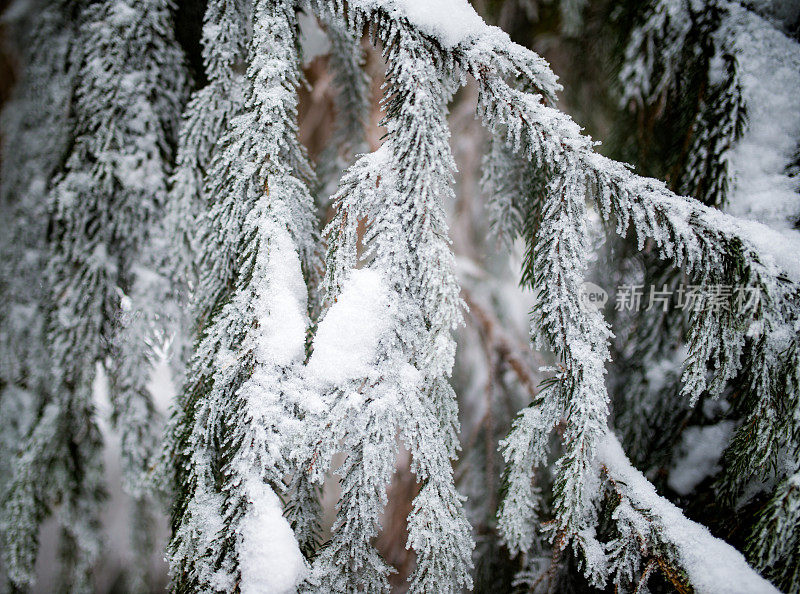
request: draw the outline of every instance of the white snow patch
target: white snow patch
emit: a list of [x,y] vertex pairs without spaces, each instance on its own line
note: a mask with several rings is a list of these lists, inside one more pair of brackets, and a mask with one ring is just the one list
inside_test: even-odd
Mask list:
[[242,521],[239,557],[241,572],[240,588],[243,594],[287,594],[295,591],[298,584],[307,576],[308,568],[288,521],[283,516],[281,502],[272,489],[257,478],[253,477],[248,479],[247,490],[252,499],[251,506]]
[[661,529],[662,538],[676,546],[681,568],[686,572],[695,592],[713,594],[724,592],[728,594],[744,594],[777,593],[777,589],[749,566],[740,552],[722,540],[714,537],[707,528],[686,518],[680,509],[667,500],[659,496],[653,486],[629,461],[616,437],[610,432],[599,442],[597,460],[608,468],[611,475],[623,488],[634,507],[651,516]]
[[692,492],[695,487],[707,477],[712,475],[719,470],[718,462],[724,449],[728,444],[734,425],[733,421],[723,421],[714,425],[699,427],[689,427],[683,432],[680,453],[671,470],[668,482],[669,487],[679,494],[685,496]]
[[352,4],[363,9],[382,8],[396,17],[403,16],[423,33],[435,38],[446,48],[451,48],[463,42],[481,36],[489,27],[471,5],[465,0],[354,0]]
[[357,379],[369,375],[379,342],[389,329],[390,321],[387,286],[382,276],[378,271],[367,269],[352,271],[337,301],[330,308],[318,328],[314,345],[314,351],[308,363],[309,374],[323,382],[339,384],[351,379]]
[[267,241],[259,251],[256,267],[263,272],[266,282],[264,288],[258,292],[254,306],[260,330],[257,340],[257,353],[259,361],[282,366],[303,358],[305,351],[305,340],[308,321],[307,314],[307,292],[299,257],[286,227],[265,214],[259,225],[259,232]]
[[176,396],[177,392],[173,378],[173,371],[165,352],[161,351],[156,353],[158,357],[153,364],[153,370],[150,379],[147,384],[148,391],[149,390],[156,408],[161,414],[167,415],[171,407],[176,400]]
[[793,179],[785,172],[798,147],[797,140],[800,136],[800,102],[796,99],[800,85],[800,45],[752,11],[732,3],[730,16],[722,27],[732,39],[738,61],[743,97],[746,105],[748,122],[744,134],[731,151],[731,168],[735,186],[725,210],[736,216],[758,221],[777,229],[790,229],[800,215],[800,198],[797,187],[797,179]]
[[[790,229],[772,229],[758,222],[739,219],[735,230],[742,237],[750,241],[757,248],[760,258],[766,262],[770,259],[787,274],[792,281],[800,284],[800,232]],[[795,197],[800,203],[800,197],[796,193]]]

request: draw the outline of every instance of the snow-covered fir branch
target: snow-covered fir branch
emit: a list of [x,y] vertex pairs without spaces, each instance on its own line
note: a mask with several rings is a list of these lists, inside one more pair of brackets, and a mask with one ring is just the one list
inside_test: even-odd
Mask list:
[[1,474],[3,484],[10,478],[12,461],[44,396],[48,382],[48,354],[46,348],[46,291],[42,278],[47,262],[47,219],[46,198],[52,175],[63,158],[69,139],[70,118],[67,110],[77,68],[73,41],[77,31],[70,13],[74,3],[66,2],[38,6],[35,19],[31,8],[16,17],[14,39],[24,71],[2,113],[3,160],[0,169],[0,213],[11,224],[0,242],[2,277],[0,292],[4,306],[0,315],[0,406],[9,422],[2,434]]
[[[2,205],[17,227],[2,243],[0,294],[9,305],[0,314],[0,411],[14,418],[0,435],[3,565],[15,589],[32,587],[41,525],[52,514],[63,536],[64,588],[89,592],[102,547],[103,441],[96,394],[107,377],[112,423],[120,435],[122,481],[142,519],[154,512],[154,487],[171,503],[170,586],[174,592],[389,592],[401,578],[410,593],[452,592],[485,588],[501,566],[505,582],[534,591],[575,586],[643,592],[651,585],[701,592],[799,591],[800,509],[797,450],[800,431],[800,248],[797,171],[800,117],[793,94],[800,82],[799,10],[725,0],[657,0],[618,11],[635,15],[623,60],[620,111],[637,120],[643,146],[668,119],[679,132],[658,182],[599,152],[596,142],[555,105],[561,86],[545,60],[486,22],[466,0],[208,0],[202,22],[175,24],[188,10],[167,0],[60,1],[24,13],[20,55],[28,67],[3,115]],[[636,273],[666,289],[688,282],[705,294],[719,287],[747,287],[758,299],[745,305],[734,292],[719,295],[715,306],[611,317],[581,298],[603,240],[611,278]],[[335,127],[330,143],[307,149],[299,141],[306,86],[300,13],[322,24],[331,52],[311,68],[329,69]],[[474,164],[485,133],[482,186],[488,205],[486,222],[448,234],[448,210],[459,216],[450,123],[473,113],[472,143]],[[705,455],[712,470],[698,469],[717,510],[745,515],[731,546],[694,519],[694,486],[657,464],[675,461],[680,447]],[[513,318],[476,250],[455,257],[460,239],[490,227],[506,249],[492,258],[517,263],[522,295],[531,299],[513,332],[502,327]],[[162,444],[161,422],[148,386],[154,362],[169,342],[174,350],[173,375],[181,385]],[[380,50],[384,72],[380,147],[368,153],[371,87],[365,73],[367,41]],[[598,7],[584,0],[545,2],[561,35],[575,40]],[[456,337],[469,343],[465,377],[476,383],[457,397]],[[192,96],[178,39],[204,71]],[[384,538],[400,538],[409,554],[401,563],[385,552]],[[389,501],[402,480],[408,501]],[[137,533],[141,555],[151,546],[144,530]],[[514,344],[529,333],[537,353]],[[691,418],[715,419],[712,425],[689,426]],[[690,443],[713,434],[714,447]],[[466,429],[460,441],[459,397]],[[307,154],[320,155],[316,175]]]
[[173,240],[176,250],[175,273],[183,286],[185,304],[191,301],[189,293],[197,287],[197,259],[199,251],[196,229],[198,216],[203,211],[208,199],[203,192],[206,174],[211,163],[218,141],[225,131],[230,121],[240,110],[243,102],[244,78],[240,72],[247,56],[248,24],[251,16],[245,0],[214,0],[209,2],[204,17],[201,42],[205,72],[208,84],[192,93],[182,117],[175,168],[173,175],[168,209],[169,221],[174,234]]
[[318,172],[320,180],[320,200],[327,200],[328,196],[335,192],[341,171],[351,164],[354,156],[366,151],[365,127],[369,112],[370,90],[369,79],[364,69],[365,59],[361,44],[361,32],[354,32],[341,21],[336,14],[326,10],[320,13],[319,17],[326,27],[331,44],[330,61],[330,68],[336,79],[336,88],[335,103],[337,118],[330,143],[321,157]]
[[[798,215],[797,186],[792,174],[793,159],[800,136],[800,111],[793,102],[791,89],[800,84],[797,67],[800,45],[791,33],[794,18],[791,7],[760,3],[746,6],[736,2],[653,2],[642,23],[634,30],[623,70],[624,96],[640,114],[654,113],[656,117],[672,117],[682,109],[694,120],[687,133],[685,162],[673,165],[678,189],[738,216],[763,223],[782,232],[791,243]],[[713,342],[727,344],[733,355],[720,362],[734,381],[725,382],[725,373],[717,374],[712,393],[721,394],[735,405],[729,415],[738,425],[721,458],[723,468],[714,487],[734,509],[766,495],[769,509],[758,523],[745,521],[742,531],[757,548],[750,548],[749,560],[789,592],[798,590],[797,579],[777,569],[797,553],[773,540],[780,532],[766,533],[764,519],[782,509],[791,523],[792,512],[784,506],[786,486],[798,465],[786,452],[794,448],[797,438],[790,412],[797,406],[796,359],[796,288],[761,289],[766,296],[783,292],[763,310],[763,322],[743,322],[752,336],[720,336],[716,319],[674,321],[676,316],[658,312],[649,316],[651,330],[632,357],[641,372],[632,392],[628,381],[625,387],[630,402],[644,403],[654,417],[669,409],[677,381],[677,373],[656,393],[646,378],[647,368],[675,369],[675,345],[681,341],[681,326],[687,327],[694,345],[689,354],[702,360],[708,353],[707,337],[717,335]],[[695,86],[685,76],[687,62],[692,63],[703,83]],[[665,269],[660,277],[675,286],[681,278]],[[623,424],[634,428],[637,414],[628,414]],[[756,550],[782,551],[783,557],[765,556]],[[671,326],[668,338],[653,336]],[[748,282],[761,286],[758,272]],[[664,106],[678,105],[665,115]],[[694,376],[700,378],[703,369],[697,368]],[[667,414],[679,421],[681,415]],[[738,357],[744,358],[738,371]],[[644,446],[648,439],[636,439]]]
[[658,495],[650,483],[628,461],[617,438],[609,432],[600,441],[597,456],[597,462],[614,502],[612,516],[617,524],[620,536],[606,545],[614,574],[613,581],[616,587],[625,591],[641,588],[642,581],[637,582],[640,564],[651,563],[659,566],[678,591],[690,587],[696,592],[778,592],[773,586],[749,567],[741,553],[723,541],[712,536],[706,528],[687,519],[679,509]]
[[[44,278],[48,310],[44,315],[48,327],[47,346],[52,372],[45,397],[23,446],[26,454],[17,459],[4,508],[4,525],[14,527],[5,550],[10,579],[21,588],[31,583],[40,522],[54,511],[63,537],[64,586],[74,591],[89,591],[92,566],[101,550],[98,532],[102,498],[102,442],[94,409],[93,388],[97,366],[108,363],[114,389],[114,418],[121,421],[123,466],[128,470],[127,482],[138,495],[137,485],[150,466],[154,431],[158,433],[146,381],[148,343],[139,336],[124,336],[126,325],[118,323],[126,293],[134,285],[140,248],[148,240],[148,228],[164,207],[170,153],[185,82],[181,54],[172,36],[170,5],[159,0],[86,5],[77,2],[79,35],[71,51],[82,53],[70,58],[80,65],[75,75],[73,140],[60,172],[42,184],[53,184],[48,196],[50,259]],[[113,345],[130,340],[134,347],[121,354]]]
[[[454,487],[450,459],[455,456],[457,419],[453,392],[447,381],[452,367],[454,344],[450,333],[461,320],[460,303],[444,221],[444,200],[452,196],[452,164],[445,118],[449,87],[436,81],[447,77],[430,45],[403,24],[386,23],[390,26],[375,34],[386,46],[387,88],[384,103],[387,140],[377,152],[364,156],[346,173],[334,202],[339,211],[326,230],[330,237],[325,302],[331,304],[319,327],[308,371],[326,388],[329,413],[322,417],[311,455],[315,476],[322,478],[340,439],[347,458],[339,473],[342,477],[342,490],[333,537],[315,562],[310,586],[321,591],[349,592],[356,583],[371,591],[388,591],[388,568],[370,542],[377,534],[397,450],[397,433],[412,455],[411,469],[423,485],[408,519],[408,545],[416,552],[417,566],[410,579],[410,592],[453,591],[470,583],[469,572],[472,545],[460,498]],[[367,292],[362,283],[376,296],[375,318],[355,322],[364,334],[342,344],[340,337],[353,322],[354,300]],[[364,240],[366,271],[353,271],[358,262],[358,226],[363,220],[370,223]],[[356,360],[345,367],[348,356]]]
[[[605,431],[607,413],[602,378],[606,348],[603,336],[607,331],[596,313],[594,322],[583,322],[588,315],[578,307],[577,292],[582,279],[583,199],[594,196],[600,213],[622,234],[632,228],[642,247],[645,239],[653,242],[663,257],[682,267],[701,284],[725,281],[758,287],[765,295],[763,308],[744,318],[734,309],[732,314],[707,312],[694,317],[695,331],[690,340],[684,392],[694,400],[707,386],[705,367],[712,361],[718,370],[710,388],[717,391],[739,368],[738,354],[748,332],[775,323],[791,329],[795,317],[796,265],[783,244],[797,240],[761,226],[739,221],[672,193],[664,184],[635,175],[627,167],[595,154],[591,140],[581,135],[577,126],[567,117],[546,104],[557,89],[554,77],[540,60],[504,39],[501,33],[478,25],[466,7],[439,20],[410,3],[370,3],[350,4],[348,16],[356,25],[369,20],[380,36],[381,26],[391,29],[396,18],[404,19],[435,39],[457,65],[477,79],[480,86],[479,112],[495,134],[503,134],[509,146],[531,161],[549,180],[549,208],[545,202],[541,226],[522,233],[529,243],[529,266],[522,277],[543,295],[544,311],[536,326],[562,354],[565,369],[552,391],[563,396],[560,405],[545,408],[546,426],[552,427],[566,415],[566,452],[556,477],[557,501],[556,542],[561,548],[574,539],[582,546],[586,575],[600,585],[605,581],[607,566],[601,544],[594,538],[592,462],[598,439]],[[524,87],[539,90],[539,94],[513,88],[504,78],[511,75],[524,77]],[[786,363],[762,353],[758,364],[779,369]],[[552,256],[537,268],[537,254],[554,249]],[[580,383],[586,368],[594,370],[593,381]],[[568,278],[573,292],[559,293]],[[529,497],[523,497],[524,509],[533,509]],[[570,233],[575,235],[574,247],[569,247]],[[567,218],[557,224],[559,211]],[[773,335],[773,327],[767,326],[766,334]]]
[[[293,469],[289,452],[306,407],[297,370],[305,358],[306,331],[309,323],[307,280],[315,278],[316,243],[313,222],[313,203],[308,189],[313,177],[296,133],[297,89],[300,78],[296,19],[293,2],[257,0],[252,8],[253,37],[250,45],[244,106],[240,114],[232,118],[213,155],[204,192],[211,206],[202,216],[199,301],[201,330],[185,386],[172,422],[169,449],[175,471],[173,529],[169,552],[173,588],[177,591],[290,591],[303,576],[306,564],[289,523],[283,518],[280,497],[286,489],[285,479]],[[314,502],[301,515],[315,514]]]

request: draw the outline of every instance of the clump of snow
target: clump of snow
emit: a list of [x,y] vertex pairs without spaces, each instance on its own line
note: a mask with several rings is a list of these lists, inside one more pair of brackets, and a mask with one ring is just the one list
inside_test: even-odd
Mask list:
[[435,38],[446,48],[451,48],[466,41],[477,38],[487,31],[488,26],[470,4],[465,0],[356,0],[352,4],[363,9],[382,8],[394,16],[406,17],[411,24],[416,27],[423,33]]
[[800,199],[798,195],[797,180],[788,176],[787,169],[797,149],[797,140],[800,136],[800,104],[797,100],[797,92],[800,87],[800,45],[781,31],[751,11],[734,4],[723,28],[733,41],[748,121],[744,134],[731,151],[730,162],[735,186],[725,210],[736,216],[758,221],[777,229],[790,229],[800,216]]
[[734,421],[723,421],[714,425],[701,427],[689,427],[683,433],[679,456],[673,465],[668,482],[669,487],[679,494],[685,496],[692,492],[695,487],[707,477],[712,475],[719,470],[718,462],[724,449],[727,445],[734,427]]
[[598,445],[597,461],[607,467],[611,476],[623,490],[635,509],[641,510],[657,524],[662,539],[672,544],[677,551],[679,565],[686,573],[695,592],[713,594],[724,592],[728,594],[745,594],[778,593],[777,589],[748,565],[741,553],[722,540],[714,537],[707,528],[686,518],[680,509],[667,500],[659,496],[653,486],[629,461],[616,437],[608,432]]
[[[716,209],[703,208],[703,216],[710,226],[724,233],[739,236],[755,248],[761,261],[765,264],[773,264],[780,268],[792,281],[800,283],[800,232],[790,229],[774,229],[762,223],[739,217],[732,217]],[[688,200],[682,205],[673,200],[673,206],[676,216],[672,219],[674,223],[681,223],[681,218],[686,222],[693,211]]]
[[390,321],[387,286],[381,274],[371,269],[353,270],[338,299],[331,307],[319,325],[314,343],[314,351],[308,363],[308,373],[322,382],[341,383],[348,380],[368,376],[381,338],[389,329]]
[[257,354],[260,361],[277,365],[286,365],[304,356],[306,330],[308,321],[306,312],[307,308],[307,290],[303,276],[299,257],[286,227],[265,214],[263,220],[259,222],[260,233],[267,243],[259,251],[256,267],[264,271],[264,277],[267,281],[255,300],[254,306],[260,329],[257,341]]
[[[766,263],[770,260],[785,272],[792,281],[800,283],[800,232],[790,229],[771,229],[764,225],[756,222],[740,219],[737,223],[735,231],[742,237],[750,241],[757,250],[761,259]],[[795,197],[800,203],[800,197],[795,193]]]
[[243,594],[287,594],[295,591],[298,584],[307,576],[308,568],[288,521],[283,516],[281,502],[272,489],[256,477],[248,479],[247,490],[252,500],[251,506],[242,521],[239,557],[241,572],[240,588]]

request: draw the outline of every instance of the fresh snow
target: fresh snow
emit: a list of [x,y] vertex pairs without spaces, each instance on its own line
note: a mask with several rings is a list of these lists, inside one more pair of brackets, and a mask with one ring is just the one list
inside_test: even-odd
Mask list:
[[688,230],[690,219],[700,214],[710,227],[716,229],[725,234],[737,236],[750,244],[756,251],[760,260],[765,264],[775,264],[795,283],[800,282],[800,232],[790,229],[775,229],[756,221],[730,215],[715,208],[703,206],[693,200],[676,198],[669,198],[664,201],[675,215],[672,219],[673,223],[685,225]]
[[790,229],[773,229],[755,221],[749,221],[742,219],[738,219],[733,230],[741,237],[748,240],[756,249],[760,259],[767,263],[771,259],[794,283],[800,283],[800,232]]
[[262,237],[269,238],[266,249],[260,249],[256,266],[265,270],[266,286],[258,295],[254,306],[261,330],[258,335],[258,361],[282,366],[302,358],[304,353],[307,322],[307,292],[299,257],[286,227],[273,219],[265,212],[260,223]]
[[446,48],[451,48],[466,41],[477,38],[489,28],[470,4],[465,0],[357,0],[351,3],[356,7],[366,10],[373,8],[382,8],[386,10],[396,18],[400,16],[406,17],[412,25],[419,29],[423,33],[435,38]]
[[252,496],[252,503],[242,522],[239,554],[241,573],[240,589],[243,594],[287,594],[296,590],[296,586],[306,577],[308,570],[304,557],[300,551],[292,529],[282,513],[282,506],[280,500],[271,488],[256,477],[247,479],[246,491]]
[[706,478],[713,475],[719,468],[718,463],[724,449],[727,445],[734,428],[734,421],[723,421],[714,425],[699,427],[689,427],[683,433],[679,456],[673,465],[668,482],[669,487],[682,496],[688,495]]
[[[447,331],[457,317],[458,285],[451,280],[445,224],[436,221],[438,200],[449,196],[449,155],[441,100],[447,101],[447,89],[440,93],[434,66],[419,57],[425,47],[399,48],[400,73],[390,89],[402,98],[408,80],[430,84],[412,97],[416,100],[402,106],[416,123],[400,128],[406,120],[391,115],[385,166],[396,171],[421,171],[420,179],[434,180],[409,200],[419,211],[388,210],[380,215],[395,227],[386,226],[380,255],[388,272],[352,270],[317,329],[313,354],[303,372],[308,323],[306,286],[300,256],[285,221],[301,227],[293,217],[276,218],[269,208],[257,209],[253,225],[260,239],[253,278],[262,281],[239,291],[238,313],[253,313],[256,323],[248,317],[248,344],[221,346],[213,366],[218,374],[251,345],[255,352],[255,369],[238,395],[244,395],[250,422],[241,424],[258,435],[259,447],[242,448],[245,463],[254,451],[265,468],[277,467],[263,462],[274,443],[267,440],[281,430],[283,407],[309,378],[315,389],[375,377],[379,364],[398,377],[388,377],[373,392],[367,409],[360,389],[344,395],[366,412],[352,428],[341,422],[344,447],[366,460],[342,475],[346,489],[363,489],[375,521],[343,498],[336,531],[373,533],[393,466],[397,426],[414,456],[412,469],[426,483],[409,518],[409,537],[427,590],[443,577],[467,586],[471,545],[468,527],[461,514],[449,461],[457,447],[453,393],[444,389],[431,392],[430,402],[417,401],[421,381],[444,387],[452,367],[452,338]],[[800,112],[794,94],[800,88],[800,49],[780,31],[765,26],[762,18],[734,5],[724,26],[734,41],[750,122],[742,140],[730,152],[734,189],[728,210],[740,219],[710,210],[667,194],[663,184],[621,176],[609,167],[609,179],[630,180],[669,208],[666,212],[679,235],[692,238],[689,221],[698,214],[715,230],[739,236],[800,281],[800,234],[792,229],[799,216],[796,181],[786,171],[800,137]],[[603,376],[608,330],[599,314],[576,326],[554,329],[550,344],[567,352],[583,375],[570,413],[573,427],[588,428],[582,463],[595,454],[625,494],[624,507],[654,523],[658,537],[676,548],[677,562],[686,572],[696,592],[772,592],[777,591],[750,568],[742,555],[656,493],[655,488],[631,465],[614,435],[602,433],[607,415]],[[241,488],[248,506],[235,529],[241,580],[235,584],[226,564],[209,583],[214,590],[240,588],[245,594],[293,592],[309,573],[282,504],[261,473],[238,467],[234,488]],[[446,50],[481,39],[481,48],[493,60],[489,39],[500,30],[487,26],[466,0],[352,0],[352,7],[369,10],[379,7],[438,41]],[[734,426],[732,420],[704,428],[690,428],[683,434],[684,455],[675,462],[669,486],[680,494],[688,494],[715,469]],[[268,124],[267,129],[293,135],[292,126],[277,126],[294,113],[297,98],[289,90],[297,81],[293,70],[281,71],[270,80],[270,67],[295,63],[291,42],[266,67],[253,60],[250,76],[260,82],[263,74],[271,84],[254,88],[249,108],[279,105],[259,116],[236,120]],[[216,547],[230,517],[223,517],[224,493],[200,488],[188,504],[187,521],[180,529],[191,536],[178,544],[198,551],[197,560]],[[544,106],[540,97],[515,91],[508,94],[525,113],[542,119],[527,121],[559,150],[592,151],[577,123]],[[568,196],[575,206],[544,220],[546,233],[561,240],[574,259],[555,269],[567,282],[567,292],[579,281],[585,264],[585,231],[575,213],[583,210],[584,192]],[[142,161],[130,155],[109,153],[125,186],[138,192],[162,188],[163,171],[159,159]],[[580,464],[567,467],[565,491],[580,492],[568,522],[581,521],[594,512],[597,476],[583,476]],[[150,104],[139,98],[132,108],[130,131],[139,135],[142,149],[160,144],[143,123],[154,118]],[[588,567],[603,567],[607,557],[593,526],[578,527]],[[321,31],[311,16],[301,24],[307,59],[327,50]],[[255,30],[268,41],[280,40],[293,21],[266,14]],[[395,307],[420,306],[429,326],[396,327]],[[555,327],[548,317],[571,311],[550,293],[539,328]],[[113,273],[113,261],[104,244],[97,244],[88,263]],[[146,77],[139,71],[121,75],[117,86],[128,95],[135,92]],[[135,10],[117,5],[110,14],[109,22],[121,26],[137,20]],[[422,241],[398,241],[386,229],[400,229],[402,235],[420,219]],[[394,331],[412,340],[391,351],[388,365],[381,348]],[[410,274],[398,266],[409,244],[421,264]],[[60,195],[60,207],[76,207],[80,193],[67,186]],[[403,286],[414,288],[399,297],[390,287],[394,274],[409,274]],[[543,412],[527,408],[521,420],[539,430]],[[671,368],[671,362],[647,371],[652,388]],[[211,465],[200,447],[190,462],[201,470]],[[315,392],[307,409],[319,415],[327,411]],[[141,283],[154,283],[161,278],[144,270],[136,273]],[[282,146],[278,133],[252,146]],[[548,432],[530,432],[545,452]],[[534,440],[520,432],[529,461]],[[526,504],[533,501],[529,476],[524,476]],[[212,424],[199,415],[197,434]],[[654,223],[656,241],[668,241]],[[87,61],[104,73],[100,58]],[[363,196],[375,197],[376,182]],[[436,154],[438,160],[424,160],[419,155]]]
[[369,376],[380,339],[389,329],[388,289],[381,273],[370,269],[353,270],[338,299],[331,307],[319,325],[314,343],[314,351],[308,364],[308,372],[320,381],[340,384],[348,380]]
[[676,547],[678,560],[697,594],[716,594],[722,592],[729,594],[745,594],[778,593],[777,589],[749,566],[740,552],[722,540],[714,537],[707,528],[686,518],[680,509],[667,500],[659,496],[653,486],[629,461],[616,437],[609,432],[598,443],[597,462],[607,467],[611,476],[622,488],[634,507],[649,516],[659,526],[662,539]]
[[[730,162],[735,185],[725,209],[735,216],[758,221],[776,229],[791,229],[800,216],[800,199],[798,195],[798,180],[787,175],[787,167],[798,149],[797,140],[800,136],[800,104],[797,99],[800,86],[800,45],[752,11],[737,5],[731,5],[730,15],[723,24],[722,32],[732,40],[738,63],[743,97],[746,105],[747,123],[744,134],[731,151]],[[794,259],[800,259],[796,251]]]

